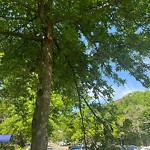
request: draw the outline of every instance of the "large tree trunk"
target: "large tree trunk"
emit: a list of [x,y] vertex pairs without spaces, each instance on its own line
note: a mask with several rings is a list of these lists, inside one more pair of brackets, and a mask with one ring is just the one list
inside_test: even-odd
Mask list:
[[31,150],[47,150],[48,138],[48,121],[50,102],[50,89],[51,85],[52,67],[52,44],[53,44],[51,39],[48,35],[50,34],[48,32],[47,35],[43,41],[41,48],[41,60],[39,66],[39,85],[37,90],[37,94],[35,110],[34,112],[32,124],[32,133]]

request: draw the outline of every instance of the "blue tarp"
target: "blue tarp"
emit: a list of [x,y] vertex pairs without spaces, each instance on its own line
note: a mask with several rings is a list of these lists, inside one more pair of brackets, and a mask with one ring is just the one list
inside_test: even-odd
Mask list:
[[12,134],[10,134],[4,135],[0,134],[0,142],[10,142],[12,138]]

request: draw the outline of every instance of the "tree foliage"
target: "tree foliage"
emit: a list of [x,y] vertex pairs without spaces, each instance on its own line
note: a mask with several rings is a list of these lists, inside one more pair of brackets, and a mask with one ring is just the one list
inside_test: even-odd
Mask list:
[[[111,78],[119,85],[124,83],[124,79],[118,76],[117,72],[127,71],[145,86],[148,87],[150,82],[147,72],[150,67],[144,60],[149,58],[149,12],[150,10],[149,1],[137,0],[138,1],[131,0],[113,1],[105,0],[75,0],[71,0],[67,1],[63,0],[29,0],[25,1],[17,0],[4,0],[1,2],[0,15],[0,36],[0,68],[1,72],[0,79],[3,86],[7,80],[7,85],[8,93],[13,96],[19,94],[24,96],[29,92],[25,90],[32,87],[37,93],[32,124],[32,150],[45,150],[47,146],[48,135],[47,131],[49,110],[50,92],[54,91],[59,94],[67,96],[71,98],[76,97],[80,97],[79,99],[75,98],[77,104],[80,108],[81,99],[85,100],[82,96],[86,94],[91,90],[96,98],[102,97],[107,100],[110,100],[113,93],[113,89],[107,82],[107,78]],[[39,143],[38,148],[35,144]]]
[[[124,119],[124,123],[122,125],[122,131],[120,130],[122,133],[122,137],[120,137],[125,143],[126,144],[145,145],[148,145],[150,141],[149,140],[150,132],[149,125],[150,117],[148,117],[150,105],[149,106],[150,101],[149,96],[150,92],[149,91],[139,92],[138,91],[129,94],[124,97],[118,102],[117,102],[119,113]],[[134,138],[134,142],[133,140]]]

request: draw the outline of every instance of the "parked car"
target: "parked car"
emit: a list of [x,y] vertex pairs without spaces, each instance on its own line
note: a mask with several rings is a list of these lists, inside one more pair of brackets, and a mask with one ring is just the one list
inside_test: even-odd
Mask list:
[[150,146],[145,146],[147,147],[141,147],[141,149],[139,150],[150,150]]
[[[76,145],[72,146],[69,146],[68,150],[85,150],[86,149],[84,145]],[[87,146],[87,150],[90,150],[90,148],[91,147]]]
[[61,146],[66,146],[68,144],[64,141],[60,141],[59,144]]
[[129,145],[127,150],[140,150],[140,148],[136,146],[132,145],[130,145],[130,147]]
[[52,150],[52,148],[51,147],[47,147],[47,150]]
[[122,145],[117,145],[116,148],[118,150],[140,150],[140,148],[136,146],[132,145],[126,146],[127,145],[121,146]]

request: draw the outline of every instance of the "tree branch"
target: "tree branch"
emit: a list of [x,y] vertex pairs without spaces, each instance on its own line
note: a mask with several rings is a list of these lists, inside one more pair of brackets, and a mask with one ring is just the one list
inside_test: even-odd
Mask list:
[[7,16],[6,14],[6,16],[2,14],[0,14],[0,18],[2,18],[2,19],[7,21],[9,19],[13,21],[14,20],[20,20],[28,22],[32,22],[34,20],[38,18],[38,16],[34,16],[34,17],[30,19],[26,17],[22,17],[18,15],[19,16]]
[[88,11],[88,12],[93,13],[101,11],[106,11],[104,10],[109,9],[115,6],[118,6],[121,2],[121,0],[112,0],[108,2],[101,2],[101,4],[98,4],[97,2],[97,6],[89,8]]
[[21,33],[17,32],[5,31],[0,31],[0,34],[6,36],[10,36],[19,37],[23,39],[37,41],[41,42],[43,40],[42,36],[37,36],[26,34]]
[[[81,118],[82,128],[84,136],[83,135],[84,139],[85,149],[87,150],[86,136],[86,131],[84,121],[84,117],[82,109],[82,103],[79,89],[76,79],[74,79],[76,89],[78,97],[79,105],[79,109]],[[72,72],[74,76],[75,77],[76,77],[75,72],[70,62],[67,58],[66,56],[66,58],[68,61],[68,63],[71,68]]]
[[[67,57],[66,55],[65,57],[70,68],[72,73],[75,78],[74,80],[76,89],[77,91],[77,93],[79,101],[79,107],[81,118],[83,119],[82,109],[81,104],[81,100],[83,99],[87,106],[90,110],[96,119],[103,125],[104,129],[103,133],[104,132],[105,135],[105,129],[107,132],[107,130],[110,131],[110,133],[109,133],[113,138],[112,132],[111,134],[112,129],[111,127],[111,132],[109,128],[109,125],[105,122],[107,121],[105,121],[99,117],[97,115],[93,109],[91,107],[86,100],[82,95],[80,92],[79,87],[77,81],[77,76],[75,71],[71,63]],[[85,130],[84,122],[82,122],[84,135],[85,136]],[[85,145],[86,145],[86,141],[85,141]],[[84,136],[84,141],[85,139],[85,138]]]

